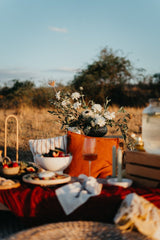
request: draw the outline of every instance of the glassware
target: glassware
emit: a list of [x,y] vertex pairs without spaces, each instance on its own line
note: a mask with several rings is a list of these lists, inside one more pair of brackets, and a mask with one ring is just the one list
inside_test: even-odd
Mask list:
[[144,144],[144,148],[146,152],[156,154],[160,154],[160,98],[156,98],[158,99],[150,99],[149,102],[149,106],[147,107],[143,110],[142,121],[142,137]]
[[96,140],[96,138],[86,138],[88,137],[84,138],[83,149],[82,151],[83,159],[89,161],[89,176],[91,176],[91,161],[96,160],[97,158]]

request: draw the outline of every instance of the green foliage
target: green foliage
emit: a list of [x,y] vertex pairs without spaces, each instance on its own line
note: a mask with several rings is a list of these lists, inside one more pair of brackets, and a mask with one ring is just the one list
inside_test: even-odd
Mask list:
[[[111,101],[110,105],[114,104],[118,106],[143,107],[148,103],[149,98],[160,98],[160,82],[156,83],[151,82],[145,83],[141,82],[137,84],[112,85],[106,84],[101,84],[95,87],[94,84],[91,83],[90,87],[88,87],[88,95],[86,95],[86,101],[89,99],[93,99],[95,103],[103,104],[108,96]],[[26,106],[42,108],[47,108],[51,105],[48,100],[53,97],[53,90],[49,87],[42,87],[36,88],[32,82],[27,81],[22,83],[15,79],[13,87],[4,87],[0,89],[0,108],[8,109],[11,108],[19,108],[24,105]],[[59,84],[56,89],[62,91],[62,90],[67,93],[67,91],[74,91],[73,85],[64,86]]]
[[[78,91],[79,87],[83,87],[85,95],[89,98],[93,99],[97,103],[101,104],[105,101],[106,97],[113,99],[111,104],[115,104],[119,106],[127,106],[140,107],[144,106],[148,102],[149,98],[160,97],[160,82],[158,81],[153,83],[152,77],[144,75],[145,69],[134,69],[129,60],[124,57],[117,56],[113,51],[105,48],[100,53],[98,60],[89,65],[83,70],[76,75],[71,83],[71,87]],[[134,79],[134,84],[132,83]]]
[[38,107],[38,108],[49,107],[49,101],[47,101],[51,98],[53,91],[52,93],[52,89],[46,87],[36,88],[35,87],[34,83],[33,83],[30,81],[21,82],[18,80],[13,80],[13,86],[11,87],[5,87],[1,89],[0,90],[0,108],[10,109],[11,108],[19,108],[23,106]]
[[87,66],[87,68],[78,73],[74,78],[74,79],[71,84],[77,91],[81,85],[82,86],[86,95],[93,98],[94,96],[94,100],[99,101],[100,103],[109,95],[111,87],[113,89],[116,85],[120,86],[120,87],[129,82],[132,78],[132,71],[131,73],[132,67],[130,61],[124,58],[125,57],[116,56],[113,52],[112,50],[109,50],[105,48],[100,53],[99,59],[91,64]]
[[[117,113],[109,111],[109,107],[110,99],[106,98],[103,105],[99,104],[95,104],[91,98],[88,102],[86,102],[82,87],[80,88],[80,92],[67,92],[59,91],[53,86],[55,93],[55,97],[50,100],[51,105],[53,106],[53,111],[49,110],[48,112],[57,117],[57,121],[61,124],[61,129],[65,128],[67,130],[70,126],[75,128],[86,135],[91,136],[92,129],[97,129],[100,127],[104,127],[109,126],[115,130],[113,131],[120,131],[126,143],[128,142],[128,122],[130,118],[130,114],[125,111],[122,106]],[[115,120],[115,114],[119,118]],[[131,141],[129,141],[131,148]]]
[[31,91],[34,86],[34,85],[32,82],[28,81],[23,82],[19,82],[19,80],[13,80],[13,86],[9,88],[10,87],[5,87],[0,90],[0,96],[1,94],[0,103],[0,107],[9,108],[14,108],[14,107],[18,108],[25,102],[26,104],[30,104],[30,102],[28,96],[29,92]]
[[[111,99],[111,105],[114,104],[118,106],[143,107],[148,103],[149,98],[160,98],[160,74],[158,73],[153,76],[153,77],[145,75],[145,70],[141,68],[137,69],[134,69],[129,60],[125,57],[118,56],[117,54],[110,49],[104,48],[100,53],[97,60],[90,64],[83,70],[76,74],[72,82],[66,86],[57,83],[56,86],[57,91],[62,90],[65,92],[69,91],[79,91],[79,87],[83,87],[83,91],[86,97],[86,101],[89,99],[93,99],[94,103],[103,104],[107,98]],[[0,108],[19,108],[24,105],[37,107],[40,108],[46,107],[47,109],[50,105],[48,100],[52,98],[53,89],[49,87],[42,87],[36,88],[33,82],[27,80],[22,82],[14,78],[12,87],[6,87],[0,88]]]

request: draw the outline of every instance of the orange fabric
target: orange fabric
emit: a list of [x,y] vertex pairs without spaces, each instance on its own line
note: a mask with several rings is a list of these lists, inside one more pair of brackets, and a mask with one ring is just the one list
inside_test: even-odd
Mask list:
[[[91,176],[95,177],[95,178],[99,177],[100,178],[105,178],[109,175],[112,175],[112,148],[114,144],[117,148],[119,144],[119,139],[117,138],[112,138],[96,137],[97,150],[98,156],[96,160],[91,162]],[[88,136],[78,134],[68,131],[68,138],[67,140],[68,152],[72,153],[73,158],[71,163],[69,167],[67,168],[65,172],[72,176],[76,177],[80,174],[84,174],[88,176],[89,168],[89,162],[82,159],[82,150],[84,138]]]

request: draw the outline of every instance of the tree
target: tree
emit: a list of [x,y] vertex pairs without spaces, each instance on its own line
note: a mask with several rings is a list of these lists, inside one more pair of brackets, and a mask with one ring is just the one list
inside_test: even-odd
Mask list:
[[153,79],[155,83],[160,83],[160,73],[156,73],[153,75]]
[[30,105],[32,100],[30,96],[32,95],[31,92],[34,87],[34,83],[31,83],[33,82],[27,80],[23,82],[20,81],[16,79],[14,79],[13,82],[13,86],[9,88],[10,87],[5,87],[0,90],[0,93],[3,97],[1,101],[0,102],[0,107],[6,106],[4,107],[7,108],[11,108],[15,107],[18,108],[24,103]]
[[120,89],[122,94],[122,91],[124,84],[129,83],[132,78],[132,70],[133,68],[129,60],[124,57],[121,57],[117,55],[110,49],[104,48],[100,53],[98,60],[87,66],[87,68],[83,70],[76,75],[75,75],[74,79],[71,84],[72,87],[73,85],[76,90],[77,90],[82,86],[84,90],[84,93],[91,98],[95,99],[100,102],[104,101],[105,98],[110,95],[112,89],[113,92],[115,87],[116,87],[116,93],[117,91],[117,85]]
[[21,90],[19,91],[24,90],[29,90],[33,88],[35,86],[34,83],[28,80],[27,80],[23,82],[18,81],[20,80],[14,79],[13,82],[14,83],[12,89],[11,87],[11,91],[17,91]]

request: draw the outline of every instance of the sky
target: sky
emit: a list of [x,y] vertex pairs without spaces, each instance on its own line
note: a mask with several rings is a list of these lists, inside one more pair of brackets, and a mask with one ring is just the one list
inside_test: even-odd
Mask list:
[[22,81],[29,80],[34,82],[38,86],[47,85],[49,81],[54,80],[59,83],[66,84],[73,79],[75,75],[78,71],[86,68],[88,64],[92,64],[98,57],[102,48],[108,48],[129,59],[135,68],[145,68],[145,74],[151,75],[160,72],[160,0],[63,0],[0,0],[0,86],[6,85],[12,82],[13,78]]

